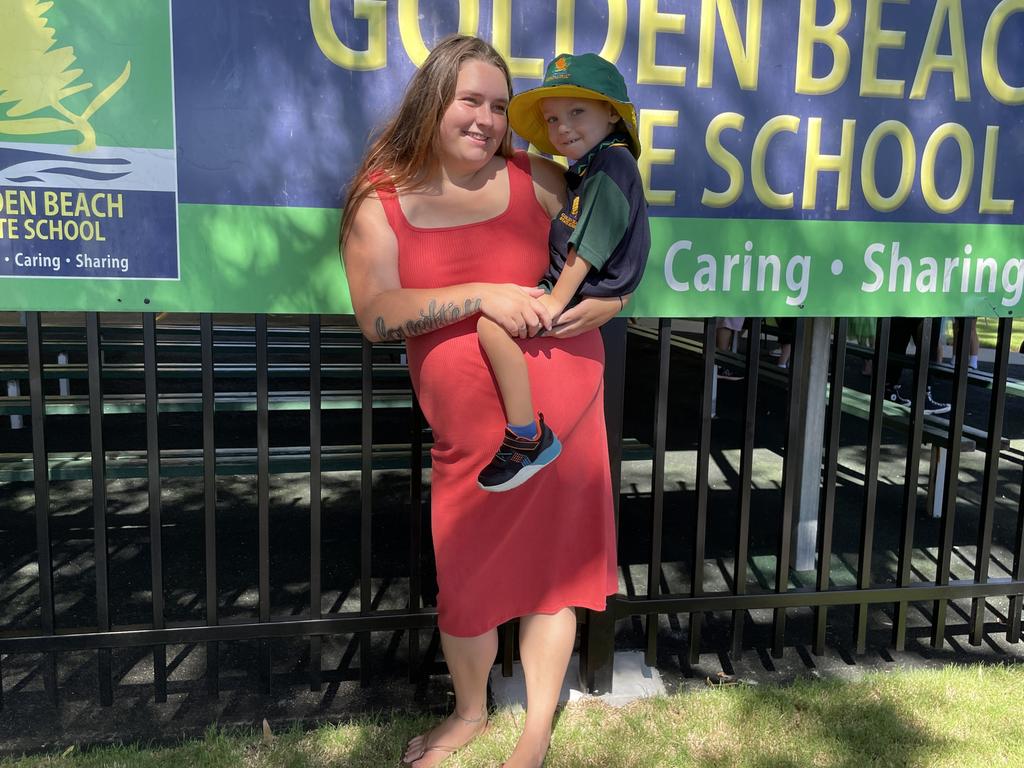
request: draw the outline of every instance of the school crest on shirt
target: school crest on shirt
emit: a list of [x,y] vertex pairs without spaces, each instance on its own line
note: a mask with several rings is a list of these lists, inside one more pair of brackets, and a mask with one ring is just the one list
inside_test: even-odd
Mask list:
[[559,221],[563,224],[571,229],[575,229],[577,225],[580,202],[580,195],[574,195],[572,199],[571,204],[568,211],[564,210],[559,214]]

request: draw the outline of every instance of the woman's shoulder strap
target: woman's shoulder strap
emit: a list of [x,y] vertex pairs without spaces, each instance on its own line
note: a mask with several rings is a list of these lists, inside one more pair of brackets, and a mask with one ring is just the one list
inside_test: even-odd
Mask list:
[[507,162],[510,184],[510,190],[513,198],[521,200],[536,200],[536,195],[534,190],[531,163],[528,153],[517,149]]
[[529,156],[527,152],[520,150],[515,150],[512,156],[509,160],[509,167],[516,169],[510,173],[517,171],[521,174],[525,174],[527,178],[532,178],[531,166]]

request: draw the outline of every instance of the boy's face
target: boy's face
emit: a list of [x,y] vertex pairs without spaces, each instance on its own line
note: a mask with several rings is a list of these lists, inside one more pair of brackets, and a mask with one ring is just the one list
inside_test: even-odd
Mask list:
[[573,161],[578,160],[609,135],[621,117],[608,102],[600,100],[570,97],[553,97],[540,100],[540,108],[547,126],[549,140],[558,153]]

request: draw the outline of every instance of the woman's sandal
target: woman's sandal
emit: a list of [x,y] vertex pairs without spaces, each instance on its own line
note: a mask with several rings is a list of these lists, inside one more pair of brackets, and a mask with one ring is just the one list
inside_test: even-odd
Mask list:
[[419,761],[430,752],[446,753],[441,762],[467,747],[486,731],[489,724],[487,717],[487,711],[485,706],[480,716],[474,719],[464,718],[453,712],[451,717],[468,724],[473,725],[483,722],[483,724],[465,743],[457,747],[451,747],[440,745],[429,745],[430,738],[436,728],[429,730],[424,739],[425,745],[417,755],[410,760],[402,759],[401,765],[410,765]]

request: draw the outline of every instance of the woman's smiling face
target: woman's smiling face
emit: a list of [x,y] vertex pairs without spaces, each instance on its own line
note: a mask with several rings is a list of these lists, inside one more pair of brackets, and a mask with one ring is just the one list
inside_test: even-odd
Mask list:
[[620,118],[608,102],[593,99],[569,97],[551,97],[540,100],[540,108],[547,127],[549,140],[558,153],[574,161],[579,159],[608,136]]
[[469,59],[460,66],[453,102],[447,107],[439,128],[439,142],[443,159],[461,166],[482,167],[492,158],[501,145],[508,129],[507,110],[509,95],[505,76],[499,68],[481,61]]

